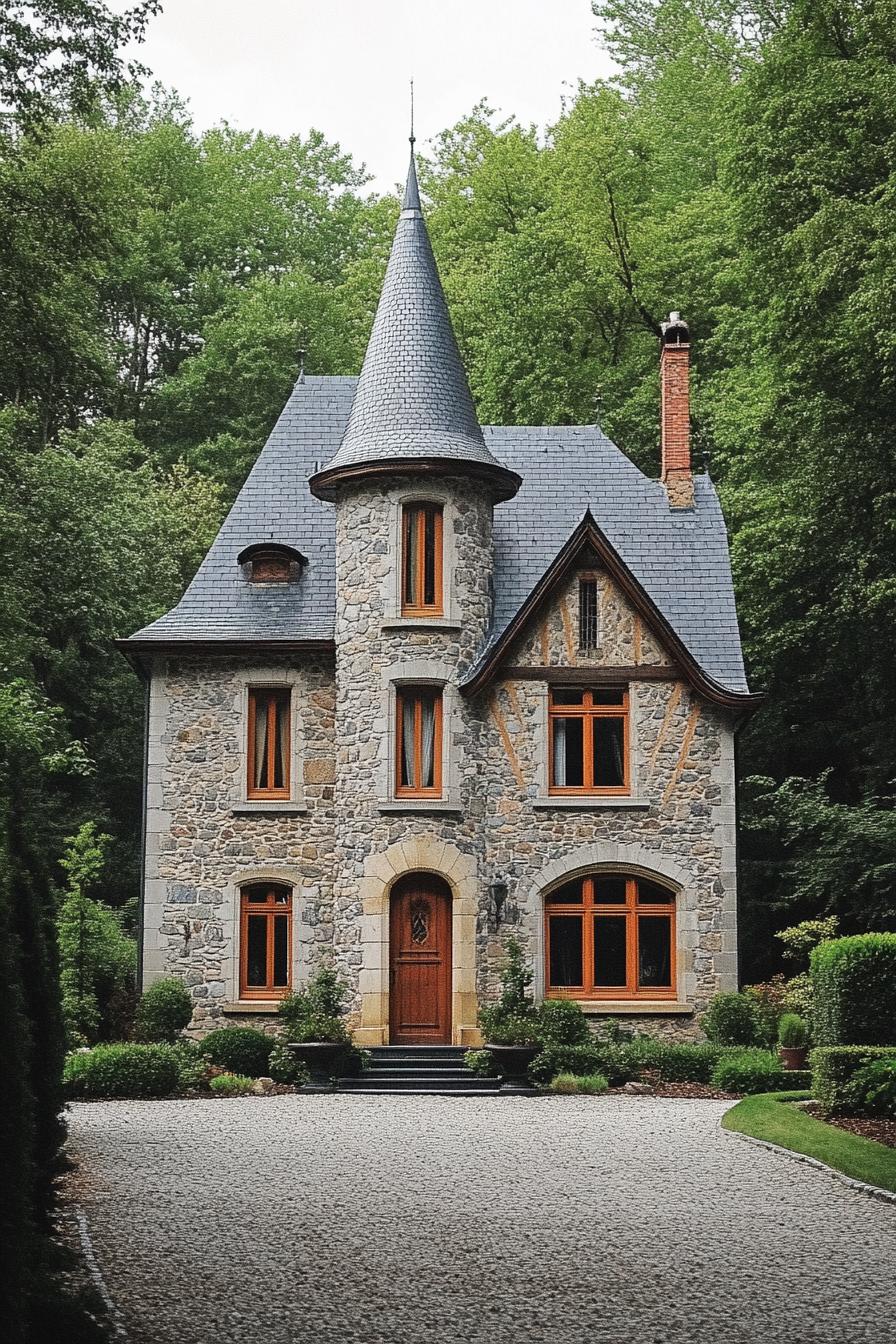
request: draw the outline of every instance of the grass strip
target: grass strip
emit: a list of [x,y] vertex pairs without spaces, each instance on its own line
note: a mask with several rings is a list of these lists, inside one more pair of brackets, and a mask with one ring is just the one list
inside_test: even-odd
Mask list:
[[810,1098],[807,1092],[783,1092],[747,1096],[722,1116],[723,1127],[779,1146],[816,1159],[854,1179],[896,1192],[896,1149],[839,1129],[805,1113],[802,1109],[787,1103]]

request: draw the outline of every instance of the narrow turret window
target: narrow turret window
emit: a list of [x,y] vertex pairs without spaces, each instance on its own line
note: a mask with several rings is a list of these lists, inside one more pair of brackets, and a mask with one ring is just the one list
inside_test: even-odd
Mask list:
[[396,697],[396,795],[401,796],[437,797],[441,795],[442,715],[442,690],[436,687],[404,687],[399,690]]
[[290,797],[290,691],[286,689],[250,688],[249,694],[247,761],[249,798],[285,799]]
[[581,576],[579,583],[579,651],[595,651],[599,645],[599,625],[597,580],[592,576]]
[[441,505],[426,503],[404,505],[402,517],[402,614],[412,616],[441,615],[443,611],[443,511]]

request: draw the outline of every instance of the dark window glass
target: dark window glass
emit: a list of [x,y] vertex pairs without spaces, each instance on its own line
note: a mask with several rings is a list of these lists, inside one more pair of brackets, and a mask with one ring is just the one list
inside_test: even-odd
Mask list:
[[583,983],[582,939],[582,917],[573,915],[553,915],[549,919],[550,950],[550,984],[556,987],[577,987]]
[[593,579],[581,579],[579,586],[579,648],[584,651],[597,649],[599,640],[598,605],[597,582]]
[[565,904],[581,904],[583,899],[582,879],[577,879],[561,886],[547,896],[548,903]]
[[605,904],[624,904],[626,899],[626,881],[625,877],[609,876],[607,877],[595,877],[595,891],[594,898],[596,903]]
[[599,987],[626,987],[626,918],[622,916],[604,916],[595,919],[594,942],[594,984]]
[[671,904],[675,901],[673,893],[667,889],[645,879],[638,879],[638,904]]
[[671,983],[671,974],[670,921],[663,916],[640,915],[638,921],[639,957],[639,988],[669,988]]
[[276,987],[285,987],[288,983],[288,918],[282,914],[274,917],[273,982]]
[[418,558],[417,552],[418,540],[417,511],[413,509],[406,509],[404,514],[405,532],[405,548],[404,601],[406,605],[413,606],[419,605],[419,596],[417,590]]
[[582,705],[584,702],[584,690],[573,688],[554,688],[551,693],[552,702],[556,705]]
[[267,917],[250,915],[248,919],[248,928],[246,974],[246,983],[250,986],[264,987],[267,982]]
[[596,787],[621,787],[624,783],[624,727],[622,718],[595,718],[593,722],[593,759],[594,783]]
[[269,888],[264,886],[254,886],[246,889],[246,894],[247,898],[250,903],[255,903],[259,902],[263,903],[267,900],[267,896]]
[[432,509],[426,508],[424,515],[424,592],[423,599],[424,605],[432,606],[436,601],[435,587],[436,557],[435,515]]
[[593,691],[593,702],[596,705],[609,706],[620,706],[624,704],[624,699],[625,693],[623,689],[604,688]]

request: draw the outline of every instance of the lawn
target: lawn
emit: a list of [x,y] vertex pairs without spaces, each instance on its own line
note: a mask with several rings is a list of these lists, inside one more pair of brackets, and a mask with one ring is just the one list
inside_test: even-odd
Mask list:
[[896,1150],[829,1125],[807,1114],[800,1108],[788,1103],[808,1098],[810,1094],[802,1092],[760,1094],[746,1097],[724,1115],[722,1122],[724,1128],[779,1145],[784,1148],[812,1157],[853,1178],[896,1192]]

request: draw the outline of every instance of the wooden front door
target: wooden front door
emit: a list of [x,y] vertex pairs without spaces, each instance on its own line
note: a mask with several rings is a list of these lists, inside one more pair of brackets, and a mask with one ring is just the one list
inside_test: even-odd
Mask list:
[[451,893],[447,883],[435,876],[421,873],[405,876],[393,887],[390,912],[390,1043],[400,1045],[450,1044],[451,1040]]

